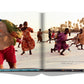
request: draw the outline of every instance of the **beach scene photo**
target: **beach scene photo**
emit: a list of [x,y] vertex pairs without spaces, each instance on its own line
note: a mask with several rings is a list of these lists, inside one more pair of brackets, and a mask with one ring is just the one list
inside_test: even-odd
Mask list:
[[54,70],[58,69],[59,71],[59,69],[63,70],[68,69],[77,69],[79,70],[84,69],[84,49],[83,47],[84,43],[83,45],[84,34],[83,36],[84,32],[84,13],[78,13],[80,12],[74,13],[76,12],[70,13],[69,12],[67,13],[62,12],[58,13],[52,12],[48,12],[46,13],[45,14],[45,19],[44,34],[45,32],[43,39],[44,37],[44,40],[50,39],[51,40],[47,42],[49,43],[45,43],[43,44],[44,52],[44,70]]
[[[84,13],[69,13],[57,12],[59,13],[51,12],[40,13],[34,12],[4,12],[0,13],[0,42],[1,46],[0,47],[0,69],[41,69],[47,70],[49,69],[53,70],[54,69],[84,69],[84,47],[83,49],[84,41]],[[43,16],[40,15],[44,14],[43,15]],[[44,18],[43,19],[43,20],[40,19]],[[40,22],[43,21],[45,22]],[[40,24],[43,23],[45,24]]]
[[37,45],[37,32],[40,28],[40,13],[36,12],[1,12],[0,15],[0,45],[1,43],[0,48],[0,69],[41,69],[41,45],[39,42]]

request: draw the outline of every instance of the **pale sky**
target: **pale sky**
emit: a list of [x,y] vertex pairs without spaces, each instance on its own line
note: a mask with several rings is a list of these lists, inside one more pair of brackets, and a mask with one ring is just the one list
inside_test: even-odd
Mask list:
[[60,24],[64,24],[66,20],[67,22],[68,20],[72,21],[72,23],[78,22],[77,21],[78,18],[80,20],[83,16],[84,18],[84,13],[76,12],[78,13],[72,12],[68,13],[70,12],[48,12],[46,13],[45,14],[45,29],[46,29],[50,28],[54,26],[58,26],[59,28]]
[[34,31],[38,31],[38,30],[40,27],[40,13],[36,12],[0,12],[0,19],[6,19],[12,22],[16,25],[23,24],[24,21],[27,21],[28,22],[28,26],[34,29]]
[[[17,25],[22,24],[23,24],[24,21],[27,21],[29,25],[28,26],[33,28],[35,30],[33,31],[38,31],[39,29],[40,27],[41,29],[40,24],[40,13],[38,12],[1,12],[0,15],[0,19],[6,19],[12,22]],[[68,12],[44,12],[45,15],[44,20],[44,24],[45,22],[44,26],[44,30],[46,30],[52,27],[57,26],[58,26],[59,28],[60,24],[66,23],[64,22],[69,20],[73,22],[73,23],[78,21],[76,20],[78,19],[82,19],[80,18],[84,17],[84,13],[80,13],[80,12],[77,13],[73,12],[75,13],[71,12],[70,13]]]

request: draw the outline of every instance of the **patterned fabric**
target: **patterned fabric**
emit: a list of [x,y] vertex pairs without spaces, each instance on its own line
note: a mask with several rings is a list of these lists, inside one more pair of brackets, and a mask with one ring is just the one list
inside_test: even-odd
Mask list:
[[57,44],[55,45],[57,45],[55,49],[59,50],[64,49],[68,49],[69,45],[67,43],[66,45],[67,35],[63,33],[60,33],[58,37],[59,37],[57,40]]
[[29,27],[27,29],[23,31],[23,35],[22,44],[22,49],[23,51],[27,51],[33,49],[35,46],[35,42],[32,37],[31,38],[30,32],[33,32],[33,29]]

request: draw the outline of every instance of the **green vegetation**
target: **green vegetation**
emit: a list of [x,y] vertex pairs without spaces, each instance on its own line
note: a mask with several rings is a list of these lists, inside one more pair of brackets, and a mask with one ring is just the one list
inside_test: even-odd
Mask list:
[[6,24],[7,28],[9,33],[16,38],[21,38],[21,34],[22,34],[20,30],[18,29],[20,28],[16,28],[18,27],[11,22],[7,20],[1,20],[2,22]]

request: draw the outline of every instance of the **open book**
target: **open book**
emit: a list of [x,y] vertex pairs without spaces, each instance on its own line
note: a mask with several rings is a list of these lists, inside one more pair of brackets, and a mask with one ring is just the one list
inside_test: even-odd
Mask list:
[[[0,15],[1,20],[0,21],[0,57],[0,71],[83,71],[84,69],[84,52],[83,48],[84,40],[84,13],[61,13],[49,12],[45,13],[31,12],[2,12]],[[16,26],[20,31],[21,36],[19,38],[14,31],[11,35],[12,29],[10,32],[7,28],[12,28],[11,27],[12,26]],[[9,26],[8,24],[4,23],[4,19],[12,22],[14,25],[10,24],[11,25],[10,27]],[[14,46],[10,39],[13,38],[14,37],[16,41],[15,45]],[[22,24],[22,27],[20,28],[21,25],[19,24]],[[6,35],[10,34],[9,35],[9,36]],[[10,53],[14,52],[13,53],[13,54]],[[13,47],[10,47],[11,46]]]

